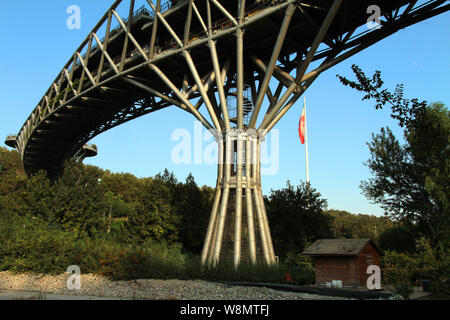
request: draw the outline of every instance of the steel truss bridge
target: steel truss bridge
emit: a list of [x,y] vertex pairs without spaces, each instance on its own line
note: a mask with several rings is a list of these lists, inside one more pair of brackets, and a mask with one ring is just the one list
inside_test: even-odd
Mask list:
[[[244,259],[271,264],[276,261],[261,190],[259,148],[264,137],[288,111],[321,73],[403,28],[448,11],[450,4],[444,0],[419,1],[405,0],[182,0],[167,2],[148,0],[144,7],[135,9],[135,0],[117,0],[111,6],[64,66],[16,136],[8,136],[5,143],[19,151],[28,176],[44,168],[51,177],[60,174],[65,159],[76,156],[94,156],[98,150],[85,144],[98,134],[143,115],[171,106],[175,106],[190,113],[207,128],[214,130],[219,147],[218,177],[215,197],[202,255],[202,263],[215,263],[225,256],[233,258],[236,265]],[[370,29],[366,25],[369,17],[368,6],[377,5],[382,13],[380,28]],[[125,5],[128,15],[123,19],[117,11]],[[269,83],[278,85],[271,91]]]

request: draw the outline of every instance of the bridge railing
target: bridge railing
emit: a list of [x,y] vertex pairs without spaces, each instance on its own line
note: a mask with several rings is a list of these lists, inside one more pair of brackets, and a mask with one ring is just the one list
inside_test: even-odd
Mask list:
[[[249,12],[256,12],[270,5],[274,5],[280,1],[268,0],[262,0],[255,3],[248,8]],[[144,5],[138,9],[134,12],[133,17],[133,21],[140,17],[142,15],[146,15],[152,17],[156,16],[152,9],[150,10]],[[232,23],[226,18],[222,18],[222,19],[215,21],[213,27],[213,32],[218,30],[222,30],[232,26]],[[156,52],[161,52],[172,49],[177,47],[177,43],[173,40],[169,40],[161,44],[157,45]],[[161,4],[161,13],[163,13],[171,8],[175,3],[181,1],[167,0]],[[201,31],[191,36],[191,42],[205,35],[205,31]],[[114,28],[110,30],[110,37],[114,35],[121,30],[120,24]],[[94,44],[91,49],[92,53],[99,45]],[[137,49],[134,49],[129,56],[132,56],[137,53]],[[124,24],[127,24],[129,18],[122,18]],[[103,37],[100,41],[103,43],[106,37]],[[77,61],[76,66],[78,67],[81,63]],[[86,57],[86,53],[82,55],[83,59]]]
[[[144,5],[134,12],[132,20],[134,21],[138,18],[143,15],[148,15],[146,16],[154,17],[154,13],[146,8],[145,5]],[[110,30],[110,37],[114,35],[121,30],[121,28],[120,24]],[[91,48],[91,52],[92,52],[98,48],[98,44],[96,42]],[[122,18],[123,22],[127,25],[129,18]],[[105,37],[104,37],[99,40],[103,43],[104,43]],[[82,56],[83,59],[85,59],[87,53],[84,53]],[[76,66],[77,68],[81,63],[77,61]]]
[[[132,20],[134,21],[143,15],[146,15],[153,18],[156,14],[151,10],[149,9],[144,5],[134,11]],[[161,5],[161,10],[160,8],[161,13],[163,13],[168,10],[173,6],[174,2],[173,0],[165,0]],[[114,35],[122,29],[119,23],[118,25],[110,30],[110,37]],[[92,52],[98,48],[98,44],[96,42],[91,48],[91,52]],[[129,18],[122,18],[122,20],[126,25],[128,22]],[[104,43],[105,37],[104,37],[99,40],[103,43]],[[83,59],[85,59],[87,53],[84,53],[82,56]],[[78,67],[81,63],[77,60],[76,67]],[[70,67],[69,71],[69,73],[71,69]],[[136,51],[138,50],[133,50]],[[133,55],[132,53],[131,56]]]
[[[255,3],[247,8],[249,15],[253,14],[267,7],[275,4],[281,1],[273,0],[262,0]],[[233,25],[231,21],[225,17],[214,22],[212,28],[213,33],[232,27]],[[164,51],[174,49],[178,47],[177,41],[170,39],[161,44],[157,44],[156,49],[157,53],[160,53]],[[190,35],[190,42],[194,41],[200,38],[205,35],[206,35],[205,31],[201,31]]]

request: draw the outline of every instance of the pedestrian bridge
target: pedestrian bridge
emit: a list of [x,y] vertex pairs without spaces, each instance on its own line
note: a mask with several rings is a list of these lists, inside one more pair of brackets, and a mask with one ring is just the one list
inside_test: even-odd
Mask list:
[[[321,73],[403,28],[448,11],[450,4],[444,0],[417,1],[413,0],[180,0],[176,1],[142,0],[143,7],[137,6],[138,0],[116,0],[63,67],[17,134],[6,137],[5,143],[19,151],[28,176],[44,168],[52,178],[61,173],[64,160],[71,157],[95,156],[98,148],[85,144],[98,134],[143,115],[169,107],[176,107],[190,113],[208,129],[213,129],[219,145],[219,160],[216,193],[202,253],[202,263],[216,263],[221,257],[233,255],[236,266],[243,258],[272,264],[276,261],[261,189],[259,146],[264,137],[289,110]],[[373,28],[371,21],[376,21],[378,27]]]

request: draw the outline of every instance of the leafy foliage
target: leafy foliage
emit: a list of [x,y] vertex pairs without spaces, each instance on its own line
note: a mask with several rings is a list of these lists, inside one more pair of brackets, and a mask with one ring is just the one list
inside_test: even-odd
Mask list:
[[55,219],[62,225],[65,230],[76,232],[78,239],[85,236],[94,237],[100,233],[104,228],[102,221],[102,211],[104,208],[104,196],[103,191],[97,180],[93,177],[84,173],[84,168],[81,162],[71,160],[66,163],[63,175],[54,183],[53,188],[54,193],[53,210]]
[[311,187],[309,183],[302,183],[296,187],[292,186],[288,181],[286,188],[279,190],[272,190],[270,196],[266,201],[267,213],[272,235],[274,247],[275,251],[282,257],[286,256],[289,252],[301,252],[310,243],[320,238],[332,238],[331,226],[332,218],[324,213],[327,205],[327,201],[321,198],[321,194]]
[[391,228],[387,229],[380,234],[379,240],[379,244],[382,250],[387,250],[401,252],[410,252],[414,251],[415,247],[415,242],[418,236],[416,232],[402,225],[398,225]]
[[[2,193],[0,199],[0,270],[10,270],[15,272],[62,273],[69,265],[78,264],[84,272],[102,273],[113,279],[134,279],[140,277],[194,279],[264,281],[283,282],[288,272],[297,284],[314,283],[314,273],[311,261],[307,257],[291,259],[287,258],[286,263],[270,267],[263,264],[255,266],[245,262],[235,270],[233,261],[225,261],[214,267],[200,268],[199,254],[202,248],[215,190],[207,186],[199,187],[191,174],[184,182],[179,182],[173,174],[167,170],[151,178],[139,179],[132,175],[124,173],[114,173],[73,160],[67,161],[63,175],[53,181],[42,171],[27,179],[17,153],[2,148],[0,189]],[[315,190],[302,185],[294,193],[294,186],[288,193],[293,192],[292,220],[299,214],[301,223],[318,225],[327,220],[323,214],[326,203]],[[300,247],[296,241],[299,232],[275,217],[278,233],[273,234],[274,243],[289,244],[288,249],[295,255],[303,249],[305,243],[321,236],[322,226],[313,234],[304,227]],[[275,201],[284,193],[273,192]]]
[[95,240],[87,239],[77,239],[76,233],[66,232],[59,227],[45,222],[38,218],[25,217],[1,214],[0,217],[0,247],[0,271],[7,270],[14,272],[27,272],[59,274],[65,271],[69,265],[77,264],[81,268],[87,272],[98,272],[97,264],[98,258],[102,253],[102,249],[105,245]]
[[391,104],[391,117],[396,120],[397,120],[400,126],[408,128],[414,126],[414,121],[421,116],[427,105],[427,101],[420,101],[417,99],[408,99],[404,98],[404,84],[398,84],[395,89],[394,93],[392,93],[386,89],[381,89],[384,83],[381,77],[381,71],[375,71],[374,75],[369,79],[362,70],[356,65],[352,65],[352,70],[356,77],[357,81],[352,81],[341,75],[337,75],[342,84],[350,87],[365,94],[362,99],[363,101],[372,99],[376,100],[375,109],[382,109],[387,104]]
[[181,222],[179,232],[179,239],[186,251],[199,255],[203,247],[203,244],[211,211],[215,191],[213,188],[205,186],[199,188],[196,183],[193,176],[189,174],[184,184],[178,184],[176,195],[174,201],[174,206],[181,216]]
[[387,104],[391,104],[391,116],[404,130],[404,144],[400,143],[389,128],[382,128],[379,134],[372,135],[372,141],[368,143],[371,157],[366,163],[374,177],[361,183],[361,187],[366,197],[381,205],[390,217],[403,223],[381,233],[380,240],[382,247],[395,251],[387,251],[382,260],[382,268],[385,279],[403,296],[407,298],[411,291],[411,284],[420,285],[421,280],[430,280],[434,292],[446,296],[450,295],[450,268],[448,251],[450,247],[450,215],[448,198],[450,182],[449,172],[450,146],[450,113],[443,103],[433,103],[428,105],[426,101],[404,99],[404,85],[397,85],[394,94],[382,88],[381,71],[376,71],[372,78],[368,78],[357,65],[353,65],[352,69],[356,77],[356,82],[337,75],[343,84],[364,93],[363,100],[375,99],[375,109],[379,109]]
[[325,212],[334,218],[332,224],[332,232],[335,239],[369,238],[376,242],[377,242],[381,234],[394,226],[394,222],[387,217],[380,217],[364,214],[352,214],[346,211],[338,210],[329,210]]
[[352,68],[358,81],[351,81],[342,76],[338,76],[342,83],[367,94],[362,99],[376,99],[376,108],[381,108],[387,103],[391,104],[391,117],[397,120],[400,127],[404,127],[405,144],[401,144],[389,128],[382,128],[379,134],[372,135],[372,141],[368,144],[371,157],[366,163],[374,177],[366,181],[362,181],[361,187],[365,195],[374,202],[380,204],[391,217],[407,225],[416,226],[436,243],[449,242],[448,238],[450,222],[450,214],[448,196],[450,192],[450,113],[442,103],[435,103],[427,105],[426,101],[419,102],[418,99],[404,99],[403,94],[403,85],[398,85],[394,93],[390,93],[387,89],[382,89],[381,74],[378,70],[370,80],[359,68],[355,64]]
[[4,148],[0,148],[0,196],[4,196],[14,191],[22,185],[26,180],[26,175],[24,170],[22,164],[20,157],[17,151],[9,151]]
[[386,251],[381,260],[381,266],[383,281],[387,284],[393,285],[397,292],[406,298],[410,291],[412,286],[420,286],[423,280],[430,280],[432,291],[446,297],[450,297],[450,289],[449,285],[450,277],[450,258],[447,251],[439,247],[433,247],[430,241],[423,237],[416,240],[414,251],[408,253],[392,251]]

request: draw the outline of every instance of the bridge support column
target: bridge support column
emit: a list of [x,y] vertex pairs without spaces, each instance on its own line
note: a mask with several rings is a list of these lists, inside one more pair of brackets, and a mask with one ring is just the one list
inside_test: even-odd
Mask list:
[[249,261],[253,263],[261,263],[274,264],[276,261],[261,188],[260,151],[260,145],[263,138],[254,130],[229,129],[217,138],[219,153],[218,176],[215,197],[202,253],[202,264],[215,265],[221,260],[233,260],[236,267],[241,261]]

